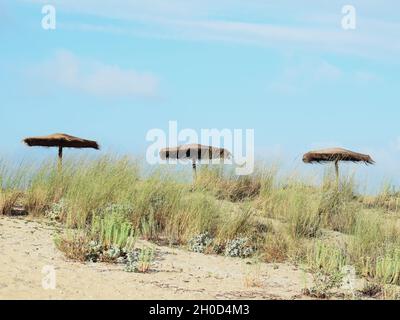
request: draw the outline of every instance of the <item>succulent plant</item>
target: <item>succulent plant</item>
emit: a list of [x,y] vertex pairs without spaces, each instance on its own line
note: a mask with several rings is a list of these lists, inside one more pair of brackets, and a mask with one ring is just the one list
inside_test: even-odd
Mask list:
[[86,260],[92,262],[97,262],[100,258],[103,252],[103,249],[101,245],[96,241],[90,241],[88,244],[87,252],[86,256]]
[[53,203],[49,209],[45,211],[45,216],[52,220],[60,220],[60,219],[62,215],[65,210],[65,201],[62,199],[60,199],[57,203]]
[[111,246],[105,253],[106,256],[111,259],[116,259],[120,257],[121,255],[121,249],[117,246]]
[[248,244],[248,238],[244,237],[239,237],[234,239],[227,242],[225,250],[225,254],[226,256],[235,257],[246,258],[250,256],[254,253],[254,249],[250,246],[246,245]]
[[213,241],[213,239],[208,232],[206,232],[195,236],[191,239],[190,239],[188,243],[189,247],[189,250],[199,253],[204,253],[207,247],[209,247]]
[[134,250],[127,254],[126,258],[126,262],[125,271],[128,272],[137,272],[137,270],[139,259],[139,252],[138,250]]

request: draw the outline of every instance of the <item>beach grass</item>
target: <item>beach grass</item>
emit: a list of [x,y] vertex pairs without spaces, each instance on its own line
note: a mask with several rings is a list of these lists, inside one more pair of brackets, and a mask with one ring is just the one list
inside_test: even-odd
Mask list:
[[[230,247],[246,244],[249,252],[265,262],[290,262],[304,266],[313,273],[336,274],[346,265],[354,266],[358,276],[383,286],[400,285],[400,216],[398,210],[399,193],[395,188],[385,185],[376,196],[368,196],[358,193],[353,177],[342,177],[339,187],[330,174],[318,185],[292,175],[287,178],[278,175],[276,168],[260,167],[250,176],[238,177],[218,166],[211,168],[205,166],[201,168],[194,183],[186,182],[162,166],[150,172],[144,170],[139,161],[129,157],[107,156],[91,159],[85,157],[66,159],[61,172],[53,161],[46,161],[36,168],[30,167],[12,168],[0,161],[0,213],[8,214],[16,204],[21,204],[34,216],[57,220],[69,231],[57,240],[58,247],[69,257],[80,261],[88,258],[93,243],[103,248],[104,252],[134,248],[137,237],[158,243],[186,247],[195,236],[206,234],[211,241],[205,252],[219,254],[235,251]],[[142,253],[143,270],[148,269],[152,254],[146,251]]]

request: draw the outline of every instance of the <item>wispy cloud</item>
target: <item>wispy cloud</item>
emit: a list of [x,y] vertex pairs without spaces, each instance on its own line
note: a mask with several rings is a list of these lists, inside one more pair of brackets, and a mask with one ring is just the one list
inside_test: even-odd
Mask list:
[[[100,0],[99,1],[53,0],[58,9],[80,14],[93,15],[106,19],[94,24],[79,24],[63,21],[61,26],[73,29],[130,35],[196,41],[221,41],[269,47],[280,50],[302,50],[360,56],[369,58],[397,57],[400,52],[400,45],[397,40],[400,29],[400,21],[387,21],[386,16],[399,5],[394,2],[390,5],[378,6],[372,1],[354,1],[357,10],[357,30],[345,31],[340,26],[342,1],[333,0],[326,4],[316,1],[306,8],[300,4],[285,0],[280,2],[232,0],[211,1],[177,0],[166,1],[160,0],[142,1],[138,0],[126,1],[117,0],[112,2]],[[49,1],[29,0],[35,3],[43,3]],[[126,21],[121,25],[114,19]],[[111,24],[107,19],[113,19]]]
[[[18,0],[23,3],[44,4],[53,4],[59,9],[73,13],[93,15],[116,19],[134,19],[151,17],[156,18],[185,18],[190,20],[201,19],[214,19],[218,17],[225,17],[235,21],[235,17],[242,16],[250,18],[265,18],[276,21],[280,20],[295,21],[307,21],[312,17],[322,23],[326,23],[326,16],[336,17],[341,14],[341,7],[347,3],[342,0],[308,0],[306,5],[300,1],[286,0],[275,1],[271,0],[197,0],[117,0],[111,1],[105,0]],[[359,9],[364,15],[380,17],[386,17],[390,20],[398,17],[397,11],[400,7],[398,0],[385,0],[385,4],[372,0],[352,0],[350,4]],[[334,23],[339,23],[335,18]]]
[[33,67],[29,70],[29,74],[35,81],[44,82],[51,87],[56,86],[86,94],[107,97],[152,97],[156,96],[158,87],[158,79],[154,75],[147,73],[140,73],[134,70],[127,69],[123,69],[117,65],[110,65],[95,61],[90,61],[82,60],[72,53],[64,50],[59,50],[52,59],[44,62]]
[[[310,27],[277,25],[265,23],[252,23],[210,20],[199,21],[183,20],[159,20],[143,21],[140,26],[128,26],[120,27],[107,24],[103,25],[67,23],[61,25],[66,28],[82,31],[93,31],[124,35],[152,37],[177,40],[194,41],[205,41],[224,42],[265,47],[283,51],[294,50],[331,53],[360,56],[366,58],[380,58],[390,56],[394,57],[400,54],[400,46],[397,41],[395,34],[381,32],[375,29],[373,33],[363,30],[345,31],[337,25],[329,27]],[[394,28],[400,33],[400,24],[395,24]]]

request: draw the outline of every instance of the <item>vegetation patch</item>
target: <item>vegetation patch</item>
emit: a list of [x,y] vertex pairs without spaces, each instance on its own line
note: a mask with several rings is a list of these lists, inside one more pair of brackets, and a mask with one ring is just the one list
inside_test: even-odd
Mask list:
[[318,297],[328,297],[334,289],[342,267],[347,264],[355,268],[357,277],[362,277],[383,290],[378,294],[374,288],[365,288],[365,294],[382,298],[395,297],[400,281],[400,236],[398,204],[399,192],[392,187],[385,187],[377,196],[363,196],[359,194],[352,178],[342,177],[339,184],[328,175],[320,185],[292,175],[288,177],[279,176],[274,168],[257,168],[253,175],[246,177],[237,177],[219,167],[215,169],[202,167],[194,184],[189,184],[176,173],[162,167],[151,172],[142,170],[139,162],[129,157],[104,156],[94,159],[81,157],[65,159],[61,172],[55,163],[47,161],[37,166],[23,166],[15,168],[0,161],[0,214],[9,214],[16,206],[25,208],[31,215],[42,216],[61,223],[68,231],[57,238],[57,246],[69,258],[80,261],[107,262],[124,264],[127,271],[144,272],[150,270],[154,257],[154,250],[135,248],[136,239],[141,238],[152,242],[185,247],[194,252],[244,258],[255,256],[266,262],[276,263],[288,261],[297,265],[303,265],[315,275],[314,284],[309,289],[309,294]]

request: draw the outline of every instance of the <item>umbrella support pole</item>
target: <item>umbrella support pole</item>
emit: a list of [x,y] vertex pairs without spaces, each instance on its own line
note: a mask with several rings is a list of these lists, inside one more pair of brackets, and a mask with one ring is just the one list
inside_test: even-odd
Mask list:
[[194,179],[193,181],[195,184],[195,182],[197,178],[197,168],[196,161],[194,158],[192,164],[193,171],[193,175]]
[[63,147],[59,147],[58,154],[58,169],[61,170],[62,166],[63,151]]
[[336,181],[337,187],[339,190],[339,162],[337,161],[335,161],[335,165]]

